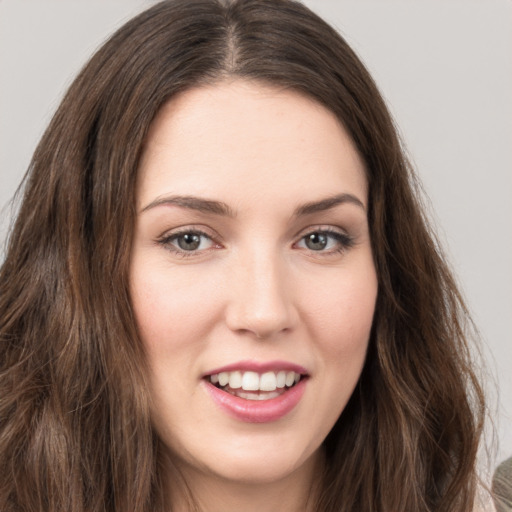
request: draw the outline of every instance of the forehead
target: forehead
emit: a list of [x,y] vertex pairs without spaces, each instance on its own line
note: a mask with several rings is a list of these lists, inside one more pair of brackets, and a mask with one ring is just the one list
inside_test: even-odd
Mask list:
[[247,192],[275,201],[281,201],[284,197],[330,195],[340,192],[355,193],[366,205],[367,187],[364,166],[349,136],[335,115],[319,103],[293,90],[285,90],[258,83],[237,80],[188,90],[170,100],[160,111],[153,122],[148,135],[139,170],[138,202],[140,206],[160,195],[169,193],[213,196],[222,200],[246,201]]

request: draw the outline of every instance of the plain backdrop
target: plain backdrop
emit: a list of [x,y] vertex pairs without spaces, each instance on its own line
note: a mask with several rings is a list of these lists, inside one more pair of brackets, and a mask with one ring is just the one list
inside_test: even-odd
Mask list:
[[[482,335],[489,374],[488,383],[491,388],[496,384],[500,394],[492,393],[490,406],[498,431],[498,461],[512,454],[512,70],[512,2],[508,0],[445,0],[439,3],[428,0],[306,0],[306,4],[340,30],[371,71],[390,107],[430,200],[440,235]],[[9,203],[28,165],[35,146],[67,86],[90,55],[106,37],[133,15],[156,2],[145,0],[0,0],[0,242],[4,240],[10,220]]]

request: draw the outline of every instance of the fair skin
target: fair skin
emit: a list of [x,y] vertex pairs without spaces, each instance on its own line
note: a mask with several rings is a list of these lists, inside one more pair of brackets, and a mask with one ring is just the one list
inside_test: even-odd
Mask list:
[[[134,312],[149,363],[154,426],[165,447],[168,467],[173,510],[188,511],[179,478],[183,478],[198,504],[209,512],[295,512],[313,509],[309,499],[322,466],[322,442],[342,412],[355,387],[364,364],[377,294],[377,280],[372,256],[367,217],[367,187],[364,166],[345,130],[330,111],[300,94],[252,82],[235,80],[185,91],[164,106],[153,123],[141,161],[137,195],[137,219],[132,253],[130,283]],[[246,383],[256,375],[256,390]],[[249,374],[241,389],[239,378]]]

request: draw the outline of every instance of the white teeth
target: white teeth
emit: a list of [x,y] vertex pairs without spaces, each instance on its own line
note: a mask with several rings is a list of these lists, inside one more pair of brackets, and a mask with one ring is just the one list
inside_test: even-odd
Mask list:
[[279,371],[276,378],[276,384],[277,388],[284,388],[286,383],[286,372],[284,371]]
[[242,391],[243,392],[236,392],[236,396],[250,400],[256,400],[260,401],[272,399],[277,397],[281,394],[280,393],[274,392],[263,394],[246,393]]
[[242,376],[241,372],[237,371],[233,372],[231,372],[229,376],[229,387],[233,389],[238,389],[242,387]]
[[261,375],[259,389],[263,391],[274,391],[276,388],[276,376],[274,372],[267,372]]
[[244,373],[242,379],[242,388],[246,391],[256,391],[260,389],[260,379],[258,373],[250,371]]
[[[301,375],[293,371],[286,371],[282,370],[277,372],[270,371],[262,374],[252,371],[241,372],[243,371],[222,372],[210,375],[209,379],[211,383],[216,384],[221,387],[229,386],[230,389],[237,390],[241,389],[249,392],[260,391],[270,392],[292,386],[300,381]],[[252,399],[256,399],[254,393],[249,393]],[[237,396],[245,395],[245,393],[237,393]]]
[[224,386],[228,384],[229,380],[229,373],[227,372],[222,372],[218,374],[218,382],[220,386]]

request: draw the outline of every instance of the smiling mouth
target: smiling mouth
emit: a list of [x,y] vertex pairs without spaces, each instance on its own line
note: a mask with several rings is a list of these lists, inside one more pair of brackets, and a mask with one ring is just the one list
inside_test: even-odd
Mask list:
[[306,375],[291,371],[270,371],[262,373],[251,371],[240,371],[221,372],[206,376],[206,380],[212,384],[217,388],[234,396],[248,400],[261,401],[274,399],[280,396],[293,387],[306,377]]

